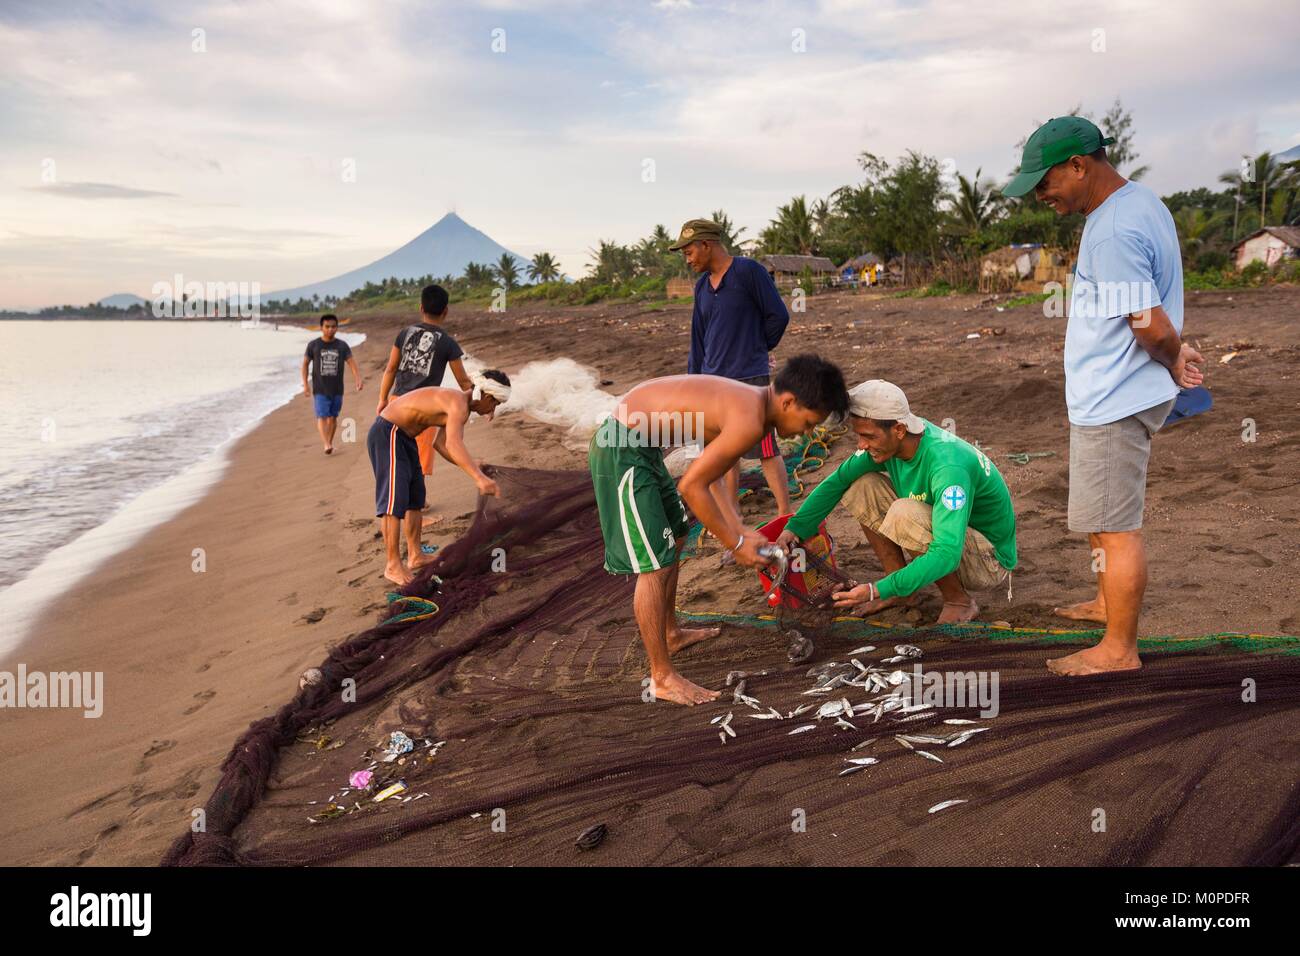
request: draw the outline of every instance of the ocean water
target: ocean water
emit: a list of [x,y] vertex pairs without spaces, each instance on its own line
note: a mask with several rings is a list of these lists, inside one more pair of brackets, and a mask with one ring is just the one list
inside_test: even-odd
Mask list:
[[[226,446],[300,391],[299,365],[306,344],[316,333],[299,329],[245,328],[232,321],[0,321],[0,651],[13,646],[40,607],[80,576],[198,498],[222,473]],[[347,333],[341,337],[355,346],[365,336]]]

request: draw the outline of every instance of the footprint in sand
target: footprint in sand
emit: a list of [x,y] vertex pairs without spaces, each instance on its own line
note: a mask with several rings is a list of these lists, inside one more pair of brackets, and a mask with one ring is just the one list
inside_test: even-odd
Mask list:
[[281,598],[279,603],[284,603],[289,606],[295,606],[298,602],[298,596],[296,591]]
[[192,714],[201,708],[216,695],[216,690],[206,690],[193,695],[197,703],[187,708],[183,711],[183,715],[188,715]]
[[230,654],[231,650],[223,650],[214,655],[196,669],[196,673],[203,673],[210,669],[213,663]]
[[321,607],[305,614],[299,619],[299,623],[307,623],[311,624],[318,623],[328,613],[328,609]]

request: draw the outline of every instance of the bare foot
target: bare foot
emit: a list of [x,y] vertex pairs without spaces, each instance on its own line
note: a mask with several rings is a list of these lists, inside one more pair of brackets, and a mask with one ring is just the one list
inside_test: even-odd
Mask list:
[[333,448],[332,446],[326,446],[324,449],[324,454],[328,455],[332,454]]
[[400,563],[395,565],[390,564],[385,567],[384,576],[388,580],[400,586],[409,585],[414,578],[404,565]]
[[979,606],[973,598],[969,598],[967,602],[945,602],[942,611],[937,620],[936,624],[959,623],[973,620],[979,612]]
[[1116,654],[1102,644],[1100,644],[1064,657],[1047,660],[1047,667],[1056,674],[1064,676],[1080,676],[1115,671],[1135,670],[1141,668],[1141,661],[1135,650]]
[[850,608],[847,613],[851,616],[858,617],[864,617],[872,615],[893,607],[915,607],[919,601],[913,596],[903,597],[879,598]]
[[422,529],[427,529],[440,523],[444,520],[445,516],[440,514],[436,515],[425,515],[422,519]]
[[409,559],[409,567],[413,570],[423,567],[433,562],[437,558],[437,554],[427,554],[420,552]]
[[652,678],[650,686],[657,699],[688,705],[704,703],[717,699],[721,693],[717,691],[712,691],[697,685],[675,672],[671,672],[660,679]]
[[719,636],[721,632],[720,627],[684,629],[674,623],[667,631],[665,636],[668,651],[670,655],[701,641]]
[[1105,605],[1102,601],[1095,599],[1093,600],[1054,608],[1054,614],[1061,617],[1074,620],[1086,621],[1105,624],[1107,620]]

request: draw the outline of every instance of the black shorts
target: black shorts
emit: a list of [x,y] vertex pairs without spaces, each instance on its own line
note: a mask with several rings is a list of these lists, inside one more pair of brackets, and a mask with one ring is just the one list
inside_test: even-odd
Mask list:
[[[770,430],[760,441],[741,457],[747,459],[766,459],[779,456],[780,452],[775,430]],[[770,375],[762,375],[749,378],[738,379],[741,383],[750,385],[763,386],[770,384]]]
[[425,487],[416,440],[394,424],[381,416],[376,417],[369,432],[367,442],[369,455],[376,480],[376,515],[394,515],[400,518],[408,511],[422,509],[426,502]]

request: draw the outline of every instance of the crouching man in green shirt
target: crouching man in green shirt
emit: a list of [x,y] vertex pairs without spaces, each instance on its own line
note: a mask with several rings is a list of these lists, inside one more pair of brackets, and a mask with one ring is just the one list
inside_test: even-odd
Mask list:
[[935,583],[945,602],[937,624],[970,621],[980,608],[968,592],[1010,583],[1010,571],[1016,567],[1015,517],[1009,492],[1001,475],[986,455],[951,433],[911,413],[904,391],[891,383],[873,379],[850,390],[850,424],[858,439],[858,451],[816,487],[789,522],[778,543],[788,550],[816,532],[823,519],[841,502],[858,520],[886,573],[882,579],[834,594],[836,606],[867,616],[893,606],[915,604],[914,594],[927,585]]

